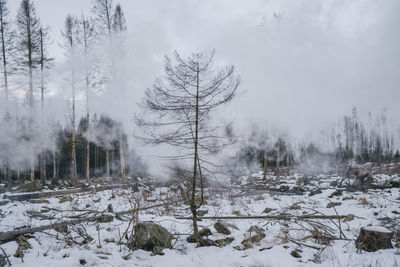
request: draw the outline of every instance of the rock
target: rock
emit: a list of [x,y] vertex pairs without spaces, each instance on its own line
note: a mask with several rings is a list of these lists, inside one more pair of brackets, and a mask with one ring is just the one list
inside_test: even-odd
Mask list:
[[[201,238],[202,237],[206,237],[212,234],[210,229],[208,228],[204,228],[202,229],[198,232]],[[194,235],[192,234],[188,236],[186,240],[187,240],[188,243],[196,243],[197,241]]]
[[280,192],[288,192],[289,190],[289,186],[283,185],[281,185],[279,189]]
[[394,233],[391,231],[383,227],[378,226],[376,227],[361,227],[359,235],[355,242],[356,248],[362,250],[372,252],[376,251],[380,249],[384,249],[393,248],[391,241],[393,237]]
[[197,243],[197,247],[202,247],[217,246],[217,243],[214,241],[207,238],[201,238]]
[[196,243],[197,241],[194,235],[192,234],[193,235],[189,235],[186,240],[187,240],[188,243]]
[[[10,202],[6,200],[2,201],[0,201],[0,206],[3,206],[8,204]],[[1,265],[0,264],[0,266],[1,266]]]
[[227,245],[233,242],[234,240],[234,238],[232,237],[227,237],[223,239],[219,239],[215,240],[215,243],[220,247],[226,246]]
[[327,208],[332,208],[338,206],[339,206],[343,203],[339,202],[329,202],[326,207]]
[[202,237],[211,235],[212,234],[210,229],[208,228],[204,228],[199,231],[199,235]]
[[66,225],[60,225],[58,226],[54,226],[54,227],[53,229],[58,232],[61,233],[68,233],[68,226]]
[[153,222],[140,222],[134,227],[135,232],[133,244],[133,248],[137,248],[149,251],[153,251],[153,248],[157,246],[163,248],[172,248],[171,242],[174,236],[170,233],[163,227]]
[[216,222],[214,225],[214,227],[218,233],[221,233],[227,235],[231,234],[231,232],[224,224],[220,222]]
[[289,191],[292,193],[299,194],[303,194],[307,191],[306,190],[300,187],[296,186],[294,187]]
[[329,197],[330,198],[332,198],[336,196],[341,196],[342,194],[343,193],[339,190],[337,190],[332,193],[331,194]]
[[113,209],[112,204],[108,204],[107,208],[107,212],[108,212],[112,213],[113,211]]
[[322,192],[322,191],[319,187],[318,189],[312,190],[309,194],[309,196],[313,196],[319,194],[323,193]]
[[261,228],[257,226],[251,226],[245,235],[245,239],[241,242],[244,248],[245,249],[252,248],[253,246],[253,244],[257,244],[265,237],[264,230]]
[[81,265],[84,265],[88,262],[84,259],[80,259],[79,262]]
[[18,247],[14,255],[14,257],[22,258],[24,254],[23,253],[23,252],[31,247],[27,240],[28,240],[28,237],[24,236],[25,235],[21,235],[16,238],[16,239],[18,246]]
[[296,258],[301,258],[301,254],[300,256],[298,249],[297,251],[296,249],[292,251],[290,255]]
[[269,208],[265,208],[263,212],[262,213],[268,214],[269,213],[274,210],[275,210],[277,209]]
[[197,213],[198,216],[203,216],[208,213],[208,210],[198,210]]
[[62,203],[69,202],[73,201],[72,197],[68,196],[65,196],[59,199],[59,201],[60,205]]

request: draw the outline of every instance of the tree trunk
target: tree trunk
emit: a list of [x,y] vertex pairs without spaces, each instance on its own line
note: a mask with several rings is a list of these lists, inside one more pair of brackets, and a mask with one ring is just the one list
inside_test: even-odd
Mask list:
[[57,172],[56,157],[56,151],[54,148],[53,153],[53,179],[54,181],[57,177]]
[[121,133],[119,142],[119,146],[120,162],[120,172],[121,178],[125,179],[126,178],[125,163],[124,150],[124,146],[123,142],[122,133]]
[[381,227],[361,227],[359,235],[355,242],[357,249],[359,249],[371,252],[376,251],[380,249],[384,249],[393,248],[391,241],[393,237],[394,233],[385,228]]
[[267,163],[268,165],[267,160],[268,160],[267,158],[267,154],[265,151],[264,155],[263,170],[263,177],[264,181],[266,179],[267,169]]
[[[33,72],[31,64],[33,63],[30,63],[29,70],[29,105],[31,110],[31,114],[30,115],[32,116],[31,120],[33,120]],[[35,178],[35,155],[34,150],[32,147],[31,155],[30,174],[30,181],[33,182],[34,182]],[[32,121],[30,123],[30,129],[33,130]]]
[[[4,25],[4,19],[3,15],[5,14],[1,14],[1,22],[0,20],[1,34],[2,51],[3,65],[4,83],[5,92],[6,102],[7,106],[8,104],[8,97],[9,99],[8,92],[8,80],[7,65],[6,50],[5,43],[5,39],[4,30],[5,32]],[[6,107],[6,111],[7,109],[9,107]]]
[[280,159],[281,155],[280,154],[280,145],[278,142],[277,147],[277,156],[276,167],[277,171],[279,171],[280,165]]
[[72,121],[72,141],[71,139],[72,147],[72,154],[71,179],[73,184],[77,184],[77,177],[76,158],[76,142],[75,123],[75,74],[73,70],[72,73]]
[[106,176],[109,177],[110,177],[110,164],[109,155],[109,151],[110,150],[106,149]]
[[32,152],[30,166],[30,181],[33,182],[34,182],[35,178],[35,158],[33,150]]
[[[40,30],[40,53],[41,59],[40,57],[41,83],[41,123],[40,127],[42,136],[44,135],[44,49],[43,32],[44,31]],[[40,155],[40,174],[42,182],[42,185],[45,185],[46,181],[46,174],[45,153],[43,150],[43,140],[41,140],[40,149],[41,154]]]
[[197,63],[196,90],[196,97],[195,114],[196,112],[195,118],[195,125],[194,148],[194,158],[193,173],[192,188],[192,192],[190,204],[190,208],[192,213],[192,218],[194,235],[197,241],[199,242],[201,238],[200,237],[198,232],[197,217],[197,207],[195,198],[196,194],[196,185],[197,173],[198,153],[198,149],[199,117],[199,68]]

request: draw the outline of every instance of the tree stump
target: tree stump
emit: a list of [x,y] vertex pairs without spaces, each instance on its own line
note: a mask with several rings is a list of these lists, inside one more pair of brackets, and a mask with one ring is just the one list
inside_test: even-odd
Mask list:
[[393,248],[391,241],[393,237],[394,233],[386,228],[378,226],[372,226],[370,227],[361,227],[359,235],[355,242],[357,249],[366,250],[364,251],[372,252],[376,251],[380,249],[384,249]]

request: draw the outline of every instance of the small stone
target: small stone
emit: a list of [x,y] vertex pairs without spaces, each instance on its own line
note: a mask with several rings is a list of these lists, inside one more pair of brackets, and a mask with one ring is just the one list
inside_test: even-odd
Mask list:
[[231,232],[224,224],[220,222],[216,222],[214,225],[214,227],[218,233],[221,233],[227,235],[231,234]]
[[275,210],[277,209],[269,208],[265,208],[263,212],[262,213],[268,214],[269,213],[274,210]]
[[301,256],[297,250],[293,250],[291,253],[291,257],[292,256],[296,258],[301,258]]
[[189,235],[186,240],[187,240],[188,243],[196,243],[197,241],[197,240],[194,235]]
[[210,229],[208,228],[204,228],[199,231],[199,235],[202,237],[211,235],[212,234]]
[[330,198],[332,198],[336,196],[341,196],[343,193],[339,190],[337,190],[332,193],[331,194],[329,197]]
[[84,265],[88,262],[84,259],[80,259],[79,262],[81,265]]
[[68,226],[66,225],[61,225],[57,226],[54,226],[53,229],[58,232],[61,233],[68,233]]
[[208,210],[198,210],[197,213],[198,216],[203,216],[208,213]]

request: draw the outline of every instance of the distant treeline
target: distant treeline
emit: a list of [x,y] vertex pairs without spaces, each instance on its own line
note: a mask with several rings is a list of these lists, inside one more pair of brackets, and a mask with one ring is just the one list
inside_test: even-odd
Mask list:
[[322,162],[331,164],[357,162],[358,163],[365,163],[369,162],[378,163],[383,163],[396,162],[400,161],[400,155],[399,150],[395,148],[395,144],[393,131],[390,127],[385,111],[373,120],[371,112],[368,117],[368,122],[366,126],[360,119],[356,108],[353,108],[352,114],[348,116],[344,116],[342,122],[333,126],[320,137],[324,141],[298,144],[294,145],[290,140],[287,134],[274,134],[270,131],[264,130],[254,127],[249,136],[241,145],[236,157],[239,162],[248,166],[254,165],[263,167],[267,166],[275,168],[281,166],[289,166],[297,164],[313,164]]
[[[118,123],[107,116],[94,114],[91,119],[90,124],[90,134],[88,135],[86,118],[82,117],[79,121],[76,136],[76,155],[77,177],[85,177],[86,169],[86,146],[88,142],[87,136],[89,135],[90,177],[101,177],[108,176],[121,177],[120,161],[121,159],[120,151],[124,152],[124,158],[129,160],[126,166],[126,173],[129,175],[137,175],[145,172],[145,165],[132,149],[129,149],[126,134]],[[71,152],[72,132],[70,126],[64,127],[59,122],[52,124],[50,129],[52,137],[45,142],[54,141],[50,150],[48,143],[44,152],[44,156],[39,154],[35,155],[35,177],[41,177],[50,178],[54,180],[63,179],[70,182],[71,174],[71,167],[72,156]],[[7,151],[10,153],[1,153],[0,163],[0,181],[4,183],[15,182],[24,182],[30,180],[30,158],[27,154],[26,159],[10,159],[13,154],[13,149],[20,150],[19,145],[23,148],[26,142],[30,142],[31,135],[26,133],[26,126],[29,122],[19,118],[17,122],[8,118],[4,118],[1,125],[16,126],[13,136],[15,147],[5,147],[4,142],[0,148],[3,152]],[[120,149],[120,143],[124,144],[124,148]],[[29,148],[27,146],[26,150],[28,154]],[[122,135],[123,142],[120,140]],[[18,152],[14,155],[18,156]]]

